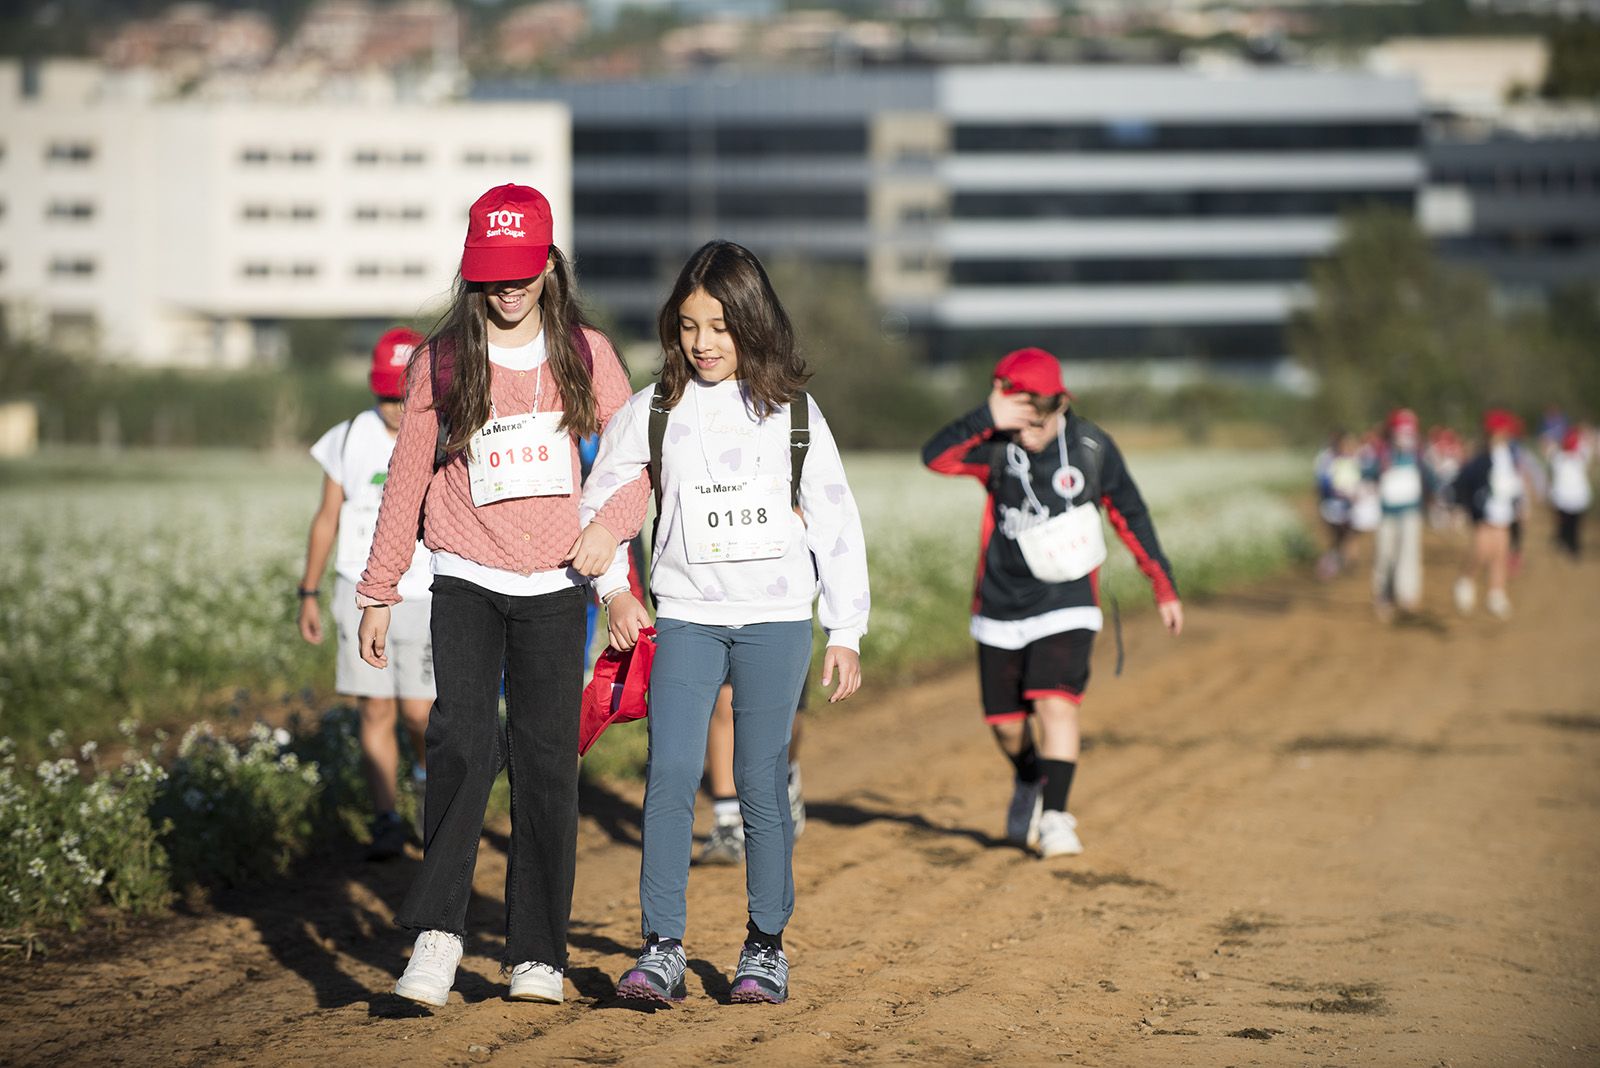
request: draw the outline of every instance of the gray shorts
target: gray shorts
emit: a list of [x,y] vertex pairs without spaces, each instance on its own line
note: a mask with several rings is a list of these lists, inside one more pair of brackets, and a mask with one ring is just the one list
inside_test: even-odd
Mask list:
[[340,577],[335,582],[332,607],[338,642],[337,654],[336,687],[339,694],[354,697],[432,699],[436,697],[432,661],[431,622],[431,598],[411,598],[391,608],[391,621],[386,640],[386,652],[390,663],[382,670],[362,661],[359,650],[358,632],[362,611],[356,606],[355,585]]

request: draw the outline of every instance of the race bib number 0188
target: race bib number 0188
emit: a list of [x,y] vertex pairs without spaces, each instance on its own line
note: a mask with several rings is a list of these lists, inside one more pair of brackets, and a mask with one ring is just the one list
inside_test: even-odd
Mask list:
[[561,412],[544,412],[492,419],[471,439],[468,463],[469,479],[474,505],[481,506],[502,500],[533,496],[566,496],[571,494],[573,485],[569,435],[560,428]]
[[692,564],[776,558],[786,555],[792,530],[789,482],[783,477],[758,478],[742,483],[689,482],[679,493],[679,510],[684,526],[687,557]]

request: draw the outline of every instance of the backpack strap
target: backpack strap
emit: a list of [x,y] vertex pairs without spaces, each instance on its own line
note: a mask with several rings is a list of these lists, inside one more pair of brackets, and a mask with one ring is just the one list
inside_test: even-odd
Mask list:
[[800,490],[804,464],[811,442],[809,420],[809,398],[806,392],[800,390],[790,404],[791,505],[798,513],[800,506]]
[[672,409],[663,402],[662,384],[658,381],[654,387],[650,403],[650,412],[648,426],[649,454],[648,469],[654,495],[657,514],[656,522],[659,524],[663,492],[661,479],[662,463],[662,454],[667,425]]
[[[436,406],[451,386],[454,366],[453,354],[441,353],[439,345],[435,344],[430,347],[430,374],[433,398]],[[594,356],[592,346],[581,325],[573,325],[570,334],[572,344],[579,354],[587,371],[592,375],[594,368]],[[445,447],[450,433],[447,421],[442,416],[439,418],[433,469],[437,470],[449,460]]]

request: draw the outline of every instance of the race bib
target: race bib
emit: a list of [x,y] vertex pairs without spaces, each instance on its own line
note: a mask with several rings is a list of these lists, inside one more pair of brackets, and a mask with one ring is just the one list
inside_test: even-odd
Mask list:
[[1379,482],[1379,494],[1384,504],[1390,507],[1402,507],[1420,503],[1423,495],[1423,485],[1420,470],[1414,466],[1398,466],[1390,468],[1381,475]]
[[679,514],[682,518],[687,558],[692,564],[777,558],[787,554],[792,530],[789,481],[783,476],[760,476],[749,481],[732,483],[711,481],[689,483],[679,490]]
[[369,556],[377,522],[378,508],[347,500],[341,507],[335,561],[336,573],[359,575],[364,571]]
[[1105,561],[1107,553],[1098,509],[1091,505],[1080,505],[1020,533],[1016,541],[1030,570],[1035,577],[1045,582],[1073,581],[1082,578]]
[[471,438],[468,459],[469,481],[474,505],[479,507],[502,500],[534,496],[569,496],[573,489],[570,435],[560,427],[562,412],[542,412],[492,419]]

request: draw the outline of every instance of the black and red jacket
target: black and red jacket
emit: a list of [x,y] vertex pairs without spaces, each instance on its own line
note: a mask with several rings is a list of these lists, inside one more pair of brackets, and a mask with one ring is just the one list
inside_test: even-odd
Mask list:
[[[998,620],[1023,620],[1060,609],[1098,606],[1098,571],[1072,582],[1046,583],[1033,576],[1015,540],[1015,516],[1028,510],[1028,500],[1019,475],[1012,471],[1006,456],[1013,435],[996,429],[986,403],[938,431],[923,448],[923,461],[930,469],[941,474],[970,476],[984,483],[989,495],[983,521],[972,614]],[[1028,456],[1033,491],[1052,516],[1066,510],[1067,500],[1055,487],[1076,488],[1073,505],[1098,504],[1152,586],[1158,603],[1179,599],[1170,565],[1161,548],[1147,508],[1113,440],[1104,430],[1068,409],[1065,434],[1070,471],[1058,478],[1062,470],[1057,443],[1053,441],[1040,452]]]

